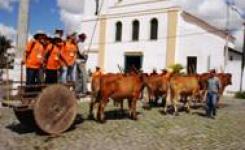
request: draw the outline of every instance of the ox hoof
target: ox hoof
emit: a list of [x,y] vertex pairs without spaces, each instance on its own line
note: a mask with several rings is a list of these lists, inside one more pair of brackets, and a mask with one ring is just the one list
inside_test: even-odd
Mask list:
[[88,116],[88,120],[95,120],[95,118],[93,114],[89,114]]
[[149,107],[152,107],[156,106],[155,103],[156,102],[150,101],[149,103]]
[[177,112],[174,113],[175,116],[179,116],[179,113]]
[[104,124],[106,123],[106,120],[104,119],[102,120],[98,120],[99,123]]
[[186,109],[186,113],[191,113],[190,109]]
[[151,110],[151,107],[148,105],[144,105],[143,108],[145,110]]
[[132,120],[137,121],[138,119],[138,117],[132,117]]
[[162,111],[163,116],[164,115],[167,115],[167,111]]

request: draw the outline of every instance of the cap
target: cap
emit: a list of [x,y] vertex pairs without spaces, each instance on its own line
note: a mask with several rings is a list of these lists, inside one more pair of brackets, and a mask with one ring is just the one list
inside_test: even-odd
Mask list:
[[78,35],[79,40],[84,41],[86,38],[87,37],[85,33],[82,33]]
[[40,31],[39,31],[33,36],[34,38],[34,39],[47,38],[47,36],[44,32]]

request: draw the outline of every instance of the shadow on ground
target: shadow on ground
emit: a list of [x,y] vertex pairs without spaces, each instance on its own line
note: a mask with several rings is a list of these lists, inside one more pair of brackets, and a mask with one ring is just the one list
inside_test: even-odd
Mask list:
[[[25,126],[20,123],[12,123],[14,124],[10,124],[6,126],[6,128],[18,134],[23,135],[21,134],[35,133],[42,136],[48,135],[42,131],[37,127],[31,127],[31,126],[29,127]],[[77,114],[76,118],[75,119],[73,125],[65,132],[69,132],[72,131],[76,129],[76,125],[80,124],[84,122],[84,119],[82,115],[81,114]]]
[[6,128],[21,135],[22,134],[32,133],[37,131],[37,129],[33,127],[27,127],[19,123],[15,124],[17,123],[12,123],[14,124],[7,125]]

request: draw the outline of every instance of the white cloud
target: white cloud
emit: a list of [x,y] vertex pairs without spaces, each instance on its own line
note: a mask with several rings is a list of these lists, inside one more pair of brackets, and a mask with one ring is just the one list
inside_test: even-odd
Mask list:
[[85,0],[69,0],[69,2],[66,0],[58,0],[58,5],[60,8],[65,10],[71,13],[77,14],[82,13],[83,13],[84,1]]
[[81,23],[82,17],[84,10],[84,0],[69,0],[69,2],[66,1],[68,0],[57,0],[58,5],[60,9],[60,18],[63,23],[64,23],[65,27],[68,32],[78,31]]
[[78,14],[72,13],[63,9],[63,10],[60,11],[61,19],[61,20],[64,24],[67,31],[70,32],[77,31],[79,28],[81,24],[82,18],[82,14]]
[[5,36],[9,39],[10,39],[14,42],[16,39],[16,31],[13,27],[7,26],[3,24],[0,23],[0,34]]
[[8,11],[12,11],[13,10],[13,6],[12,6],[14,2],[19,1],[17,0],[0,0],[0,9],[7,10]]
[[[174,0],[175,4],[179,5],[180,6],[185,10],[200,18],[217,27],[222,29],[226,29],[227,17],[227,6],[224,1],[224,0],[180,0]],[[232,33],[236,38],[237,39],[236,44],[238,48],[241,48],[241,44],[243,43],[243,36],[242,38],[243,31],[242,22],[244,22],[238,14],[234,11],[230,9],[229,25],[229,29],[231,30],[235,30],[236,31]],[[235,2],[235,6],[242,11],[245,12],[245,1],[243,0],[234,0]]]

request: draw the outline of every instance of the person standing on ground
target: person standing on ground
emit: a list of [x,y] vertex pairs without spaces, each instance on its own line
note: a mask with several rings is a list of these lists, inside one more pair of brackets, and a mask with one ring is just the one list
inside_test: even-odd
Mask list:
[[214,118],[217,114],[217,112],[216,107],[219,94],[219,91],[221,87],[221,84],[219,78],[218,79],[215,75],[216,71],[214,69],[210,71],[210,77],[207,82],[208,83],[207,94],[207,116],[214,119]]
[[86,39],[86,35],[83,33],[78,36],[79,38],[78,45],[79,43],[79,49],[77,53],[76,63],[77,69],[77,73],[76,88],[75,90],[78,94],[83,93],[81,94],[86,94],[88,91],[87,86],[88,76],[86,68],[86,64],[88,57],[84,50],[83,44]]

